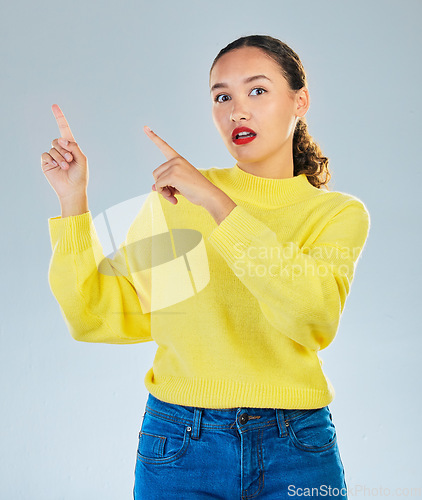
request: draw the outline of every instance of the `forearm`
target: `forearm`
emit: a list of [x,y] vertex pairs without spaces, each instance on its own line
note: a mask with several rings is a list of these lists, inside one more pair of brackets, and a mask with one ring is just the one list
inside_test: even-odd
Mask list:
[[89,211],[87,193],[75,195],[60,199],[61,211],[61,217],[64,218],[69,216],[73,216],[80,215]]
[[221,190],[217,187],[214,195],[210,197],[203,206],[212,216],[215,220],[218,225],[226,218],[233,209],[237,206],[235,202]]

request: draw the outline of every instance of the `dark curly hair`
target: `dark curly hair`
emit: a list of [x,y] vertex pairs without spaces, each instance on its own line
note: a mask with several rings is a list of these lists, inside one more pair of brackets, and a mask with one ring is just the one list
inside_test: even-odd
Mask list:
[[[276,62],[280,66],[282,74],[287,81],[292,92],[295,92],[307,86],[306,73],[298,55],[286,44],[280,40],[267,35],[250,35],[239,38],[230,43],[218,53],[214,60],[210,70],[210,75],[214,66],[220,57],[232,50],[244,47],[256,47],[262,50]],[[293,147],[294,177],[305,173],[310,183],[317,188],[323,186],[328,189],[326,185],[329,181],[331,177],[328,167],[329,159],[322,155],[321,149],[308,132],[306,118],[301,116],[297,122],[293,137]]]

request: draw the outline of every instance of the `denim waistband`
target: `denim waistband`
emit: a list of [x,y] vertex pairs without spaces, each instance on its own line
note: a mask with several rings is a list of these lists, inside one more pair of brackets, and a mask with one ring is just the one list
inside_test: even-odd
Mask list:
[[[189,426],[189,431],[193,429],[191,438],[198,439],[200,428],[211,430],[220,430],[237,428],[243,432],[253,429],[257,429],[277,424],[279,429],[279,433],[280,437],[287,435],[287,427],[289,422],[318,409],[294,409],[241,407],[224,409],[215,409],[178,405],[162,401],[149,393],[147,402],[145,408],[145,412],[160,418]],[[328,410],[328,404],[325,408]]]

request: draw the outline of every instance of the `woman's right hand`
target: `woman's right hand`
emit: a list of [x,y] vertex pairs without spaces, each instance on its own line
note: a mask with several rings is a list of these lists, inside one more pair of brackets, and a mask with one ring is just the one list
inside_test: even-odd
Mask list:
[[[88,167],[88,160],[79,147],[75,140],[65,117],[57,104],[53,104],[52,109],[62,137],[52,140],[52,147],[48,153],[44,152],[41,156],[41,167],[48,181],[57,194],[59,200],[63,200],[86,196],[89,176]],[[63,139],[69,143],[66,145],[62,143]],[[71,155],[66,158],[66,154]]]

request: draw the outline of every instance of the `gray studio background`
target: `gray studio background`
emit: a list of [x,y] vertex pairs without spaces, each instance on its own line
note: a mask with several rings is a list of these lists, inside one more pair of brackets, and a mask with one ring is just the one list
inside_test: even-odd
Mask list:
[[1,404],[0,423],[0,498],[8,500],[125,500],[131,498],[139,427],[147,396],[143,381],[157,348],[153,342],[126,346],[79,343],[71,338],[46,278],[51,252],[47,219],[61,214],[58,199],[41,171],[40,156],[60,134],[50,107],[55,102],[61,107],[80,146],[89,158],[89,208],[94,216],[119,203],[149,192],[153,181],[152,171],[166,160],[141,129],[148,124],[197,168],[230,167],[234,164],[212,122],[208,83],[208,70],[217,51],[237,37],[254,33],[274,35],[289,44],[300,55],[308,75],[311,105],[307,115],[310,132],[330,159],[331,189],[351,193],[363,200],[370,212],[372,225],[335,341],[319,354],[337,395],[330,406],[336,426],[350,497],[387,496],[406,496],[405,489],[420,488],[421,334],[420,326],[421,164],[419,148],[421,100],[421,1],[253,1],[231,2],[171,1],[77,2],[2,2],[0,19],[1,59],[0,101],[2,261],[0,335]]

